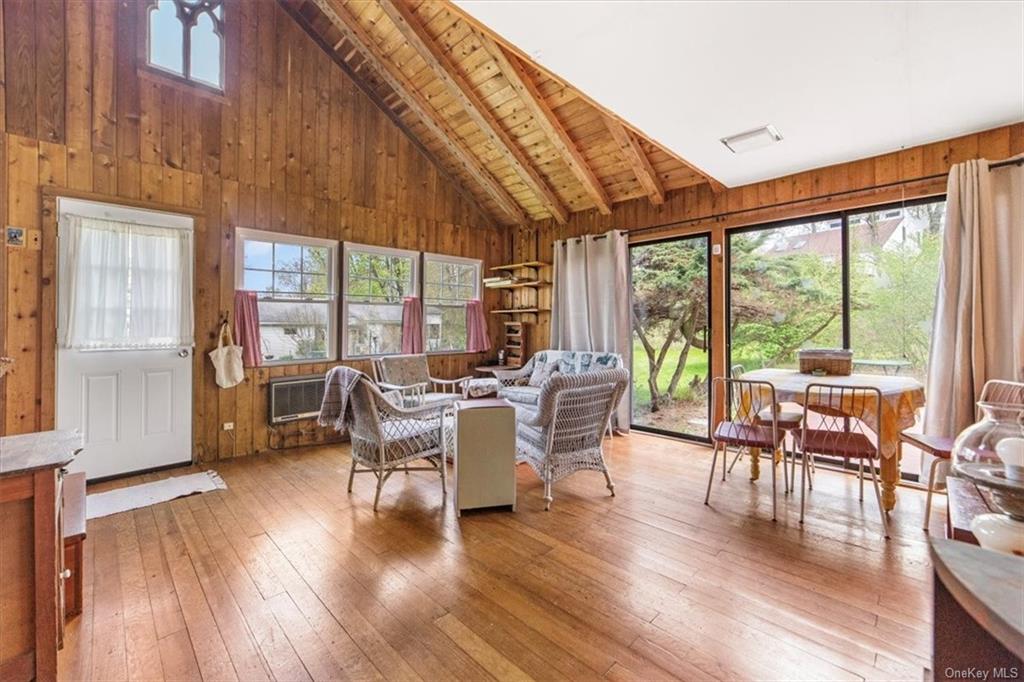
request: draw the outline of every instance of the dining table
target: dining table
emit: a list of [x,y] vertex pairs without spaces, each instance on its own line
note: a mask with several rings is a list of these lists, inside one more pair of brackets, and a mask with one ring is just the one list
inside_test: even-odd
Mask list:
[[[807,387],[812,384],[822,384],[848,387],[877,388],[881,395],[881,424],[871,423],[874,419],[866,418],[863,423],[876,434],[881,457],[880,466],[883,508],[887,511],[894,509],[896,502],[896,487],[900,479],[900,460],[899,433],[915,424],[917,410],[925,405],[924,385],[912,377],[895,375],[861,374],[817,376],[791,369],[763,368],[743,373],[740,378],[745,380],[769,382],[774,386],[777,402],[803,405]],[[760,463],[758,455],[750,457],[751,479],[758,480]]]

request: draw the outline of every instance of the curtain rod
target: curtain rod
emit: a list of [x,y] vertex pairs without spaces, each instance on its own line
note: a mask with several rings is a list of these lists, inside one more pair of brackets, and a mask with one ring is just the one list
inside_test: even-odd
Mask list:
[[[910,180],[897,181],[862,189],[831,193],[824,195],[799,199],[748,209],[743,209],[685,220],[638,228],[624,231],[628,235],[636,235],[659,231],[674,227],[678,227],[710,220],[717,222],[724,218],[766,209],[779,208],[813,202],[850,195],[862,191],[884,189],[935,180],[948,177],[948,172],[921,177]],[[1017,157],[989,164],[989,170],[1007,167],[1024,165],[1024,154]]]
[[[580,236],[575,238],[571,237],[563,240],[555,240],[558,241],[562,241],[563,246],[565,246],[571,241],[575,241],[579,242],[583,241],[584,237]],[[607,237],[607,233],[603,233],[599,235],[593,236],[593,240],[596,241]],[[608,231],[619,232],[629,235],[630,231],[629,230],[621,229],[614,229]]]
[[1024,156],[1019,156],[1019,157],[1002,161],[989,164],[989,170],[1007,167],[1024,165]]
[[[948,178],[948,172],[915,178],[911,180],[897,181],[862,189],[831,193],[819,196],[799,199],[748,209],[741,209],[718,214],[638,228],[617,230],[629,236],[659,231],[674,227],[678,227],[705,221],[712,221],[719,222],[724,218],[766,209],[780,208],[846,196],[863,191],[885,189],[944,178]],[[989,164],[989,170],[1007,167],[1024,165],[1024,156],[1017,157]],[[572,238],[563,240],[563,245],[567,244]],[[594,238],[598,239],[605,238],[603,234]],[[576,241],[582,241],[582,237],[577,237]]]
[[804,198],[746,209],[739,209],[722,213],[634,229],[626,231],[628,235],[642,234],[706,221],[720,222],[725,218],[759,211],[803,204],[851,195],[860,192],[884,189],[935,180],[948,177],[948,173],[935,174],[909,180],[892,182],[856,190],[851,190]]

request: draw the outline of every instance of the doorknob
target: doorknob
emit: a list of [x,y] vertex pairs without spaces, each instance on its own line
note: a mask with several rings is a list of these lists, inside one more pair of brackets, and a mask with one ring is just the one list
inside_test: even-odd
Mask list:
[[189,351],[186,349],[182,349],[178,351],[178,357],[183,358],[187,358],[189,355]]

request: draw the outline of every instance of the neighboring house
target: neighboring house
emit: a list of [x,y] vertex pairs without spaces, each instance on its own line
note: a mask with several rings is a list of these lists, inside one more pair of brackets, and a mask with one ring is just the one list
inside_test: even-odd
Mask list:
[[327,332],[328,328],[327,311],[324,305],[297,301],[293,304],[260,305],[260,330],[263,355],[266,360],[282,360],[294,357],[297,351],[309,349],[311,358],[326,358],[328,353]]
[[[348,346],[350,355],[371,355],[400,352],[402,344],[402,305],[351,305],[348,310]],[[428,339],[438,333],[441,322],[441,315],[428,313],[426,334]]]
[[[781,237],[765,245],[762,252],[767,256],[780,257],[808,254],[815,254],[830,260],[839,261],[842,253],[842,240],[841,221],[835,220],[826,224],[825,228],[815,232]],[[886,248],[895,236],[897,242],[902,240],[902,232],[899,228],[905,222],[901,214],[878,221],[874,226],[862,219],[851,223],[851,245],[856,248],[875,247]]]

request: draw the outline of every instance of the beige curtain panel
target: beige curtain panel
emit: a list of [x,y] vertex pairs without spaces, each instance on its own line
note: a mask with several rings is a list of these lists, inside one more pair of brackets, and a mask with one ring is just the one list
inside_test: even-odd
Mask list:
[[[587,235],[554,243],[554,302],[551,315],[551,348],[559,350],[594,351],[614,352],[620,355],[626,368],[631,367],[632,328],[631,323],[628,240],[624,232],[613,230],[600,235]],[[621,400],[614,413],[614,422],[618,430],[627,433],[631,422],[629,394]]]
[[946,222],[926,387],[925,433],[953,436],[975,421],[975,404],[987,379],[1024,380],[1024,167],[1015,164],[991,169],[987,160],[974,160],[954,165],[948,178]]

